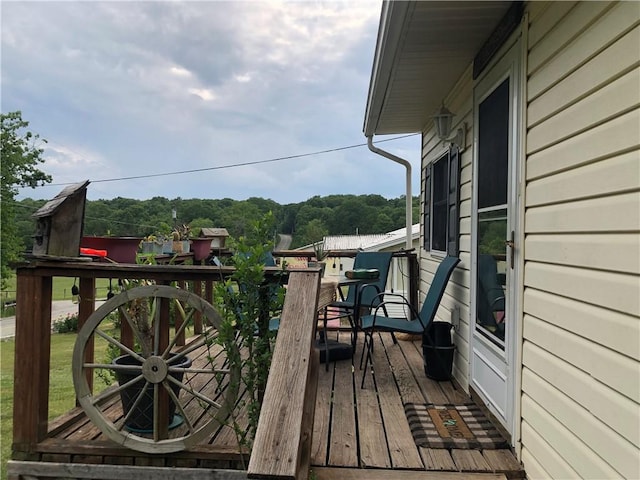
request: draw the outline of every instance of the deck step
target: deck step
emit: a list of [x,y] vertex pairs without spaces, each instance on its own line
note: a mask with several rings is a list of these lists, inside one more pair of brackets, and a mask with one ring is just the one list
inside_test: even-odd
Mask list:
[[432,471],[377,469],[339,468],[337,467],[313,467],[312,470],[317,480],[329,480],[339,478],[342,480],[507,480],[506,475],[499,473],[446,472],[434,472]]

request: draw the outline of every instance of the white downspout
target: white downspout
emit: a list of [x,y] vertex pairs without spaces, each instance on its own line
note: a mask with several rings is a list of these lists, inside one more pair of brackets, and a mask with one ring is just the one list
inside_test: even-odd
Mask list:
[[412,204],[411,171],[411,165],[409,161],[396,156],[373,145],[373,135],[369,135],[367,138],[367,144],[370,151],[402,165],[404,165],[406,169],[406,247],[407,251],[413,249],[412,240]]

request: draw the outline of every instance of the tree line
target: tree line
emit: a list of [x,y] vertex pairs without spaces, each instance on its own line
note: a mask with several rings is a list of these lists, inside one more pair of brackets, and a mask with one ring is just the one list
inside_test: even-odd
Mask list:
[[[282,205],[272,200],[254,197],[245,200],[221,199],[191,199],[156,197],[146,200],[141,200],[118,197],[110,200],[86,200],[83,231],[85,235],[142,236],[169,234],[176,225],[188,224],[194,233],[205,227],[224,227],[235,238],[246,234],[249,226],[270,211],[275,217],[274,238],[277,233],[292,235],[292,249],[320,240],[325,235],[382,233],[405,227],[405,196],[387,199],[377,194],[365,195],[341,195],[315,196],[303,202]],[[45,204],[47,200],[35,200],[28,198],[16,202],[15,221],[16,232],[27,250],[31,249],[36,224],[31,215]],[[413,197],[413,217],[418,218],[419,198]]]

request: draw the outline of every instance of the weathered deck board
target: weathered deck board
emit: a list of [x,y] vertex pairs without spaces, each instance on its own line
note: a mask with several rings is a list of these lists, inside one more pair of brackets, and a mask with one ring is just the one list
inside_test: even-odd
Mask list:
[[292,272],[275,345],[258,425],[248,468],[248,478],[270,478],[295,479],[301,469],[308,469],[310,460],[310,447],[315,399],[317,390],[318,352],[313,348],[320,282],[319,273]]
[[318,376],[318,385],[314,420],[312,444],[311,461],[312,465],[326,465],[327,459],[331,408],[332,404],[333,379],[334,375],[334,364],[331,363],[328,370],[320,368]]
[[488,473],[484,474],[482,473],[440,472],[410,471],[388,470],[360,469],[344,469],[327,467],[314,469],[317,480],[334,480],[338,478],[342,480],[507,480],[503,474]]
[[420,447],[419,450],[424,463],[425,469],[432,471],[456,471],[457,469],[456,465],[447,449],[436,449]]
[[491,471],[491,468],[484,458],[479,450],[468,450],[452,449],[451,455],[456,465],[460,471],[469,471],[480,472]]
[[373,356],[375,365],[378,365],[375,372],[376,384],[380,401],[380,408],[383,416],[388,445],[393,467],[406,469],[423,468],[422,462],[405,416],[403,404],[398,388],[386,357],[390,351],[399,349],[398,345],[389,342],[386,344],[377,339],[379,345],[385,348],[375,348]]
[[509,450],[501,449],[497,449],[493,450],[484,450],[482,453],[492,471],[506,474],[507,478],[512,479],[519,479],[524,478],[524,470],[522,470],[520,464]]
[[[360,466],[364,468],[374,467],[383,468],[390,468],[391,464],[382,416],[377,391],[373,387],[373,381],[369,370],[365,371],[355,367],[354,372],[354,388],[359,391],[353,392],[356,398],[360,460]],[[370,388],[360,389],[362,375],[368,376],[367,380]]]
[[353,393],[354,383],[351,363],[346,361],[336,363],[333,396],[333,401],[329,457],[329,465],[352,467],[358,466],[357,443],[355,413]]
[[428,403],[439,404],[444,404],[449,403],[449,399],[442,390],[439,382],[430,379],[425,376],[422,354],[418,350],[414,342],[408,341],[399,341],[398,343],[401,347],[409,367],[416,378],[421,378],[419,385]]

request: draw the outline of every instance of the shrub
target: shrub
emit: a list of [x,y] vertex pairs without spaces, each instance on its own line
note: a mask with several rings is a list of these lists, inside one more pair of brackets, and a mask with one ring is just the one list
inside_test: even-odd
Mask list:
[[69,333],[78,331],[78,313],[68,313],[65,317],[55,320],[53,324],[53,331],[56,333]]

